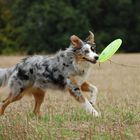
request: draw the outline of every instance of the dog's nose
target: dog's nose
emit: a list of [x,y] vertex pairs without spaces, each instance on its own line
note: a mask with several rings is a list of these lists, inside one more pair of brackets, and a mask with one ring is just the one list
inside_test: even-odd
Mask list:
[[94,56],[95,60],[98,60],[99,56],[95,56],[95,58]]

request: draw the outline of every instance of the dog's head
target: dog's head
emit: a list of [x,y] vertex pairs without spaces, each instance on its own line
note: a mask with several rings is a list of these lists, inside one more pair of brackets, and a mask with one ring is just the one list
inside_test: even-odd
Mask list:
[[97,61],[99,57],[95,50],[96,45],[95,44],[94,34],[90,31],[89,30],[90,35],[87,37],[86,41],[82,41],[80,38],[75,35],[72,35],[70,38],[73,49],[74,47],[76,57],[80,60],[83,61],[87,61],[95,64]]

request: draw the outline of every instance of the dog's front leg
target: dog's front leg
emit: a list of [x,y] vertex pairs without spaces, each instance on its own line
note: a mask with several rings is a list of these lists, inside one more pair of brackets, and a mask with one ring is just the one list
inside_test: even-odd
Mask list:
[[87,99],[87,98],[84,97],[81,92],[80,88],[74,78],[69,78],[68,77],[67,82],[68,89],[71,95],[80,103],[81,103],[82,107],[88,112],[94,116],[99,116],[99,113],[95,110],[91,104]]
[[85,92],[89,92],[90,94],[90,103],[94,105],[95,105],[96,101],[97,93],[98,93],[98,89],[96,88],[97,87],[87,82],[84,82],[81,86],[81,90]]

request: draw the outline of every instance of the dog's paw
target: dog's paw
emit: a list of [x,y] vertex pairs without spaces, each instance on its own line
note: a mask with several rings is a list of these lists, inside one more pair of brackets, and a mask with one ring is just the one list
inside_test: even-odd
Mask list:
[[86,110],[88,112],[94,116],[97,117],[101,116],[100,115],[92,106]]
[[87,112],[91,114],[96,117],[99,117],[100,115],[93,107],[89,101],[87,99],[84,104],[83,102],[83,107],[86,111]]
[[96,117],[100,117],[102,115],[99,113],[93,108],[94,110],[93,109],[91,114]]
[[34,112],[36,111],[33,112],[37,118],[42,118],[43,117],[43,113],[40,111],[38,111]]

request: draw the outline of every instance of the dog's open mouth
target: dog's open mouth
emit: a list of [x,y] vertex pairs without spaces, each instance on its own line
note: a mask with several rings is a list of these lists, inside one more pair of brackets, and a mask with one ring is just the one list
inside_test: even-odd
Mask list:
[[94,59],[92,60],[85,57],[83,59],[93,64],[96,64],[97,62],[98,61]]

